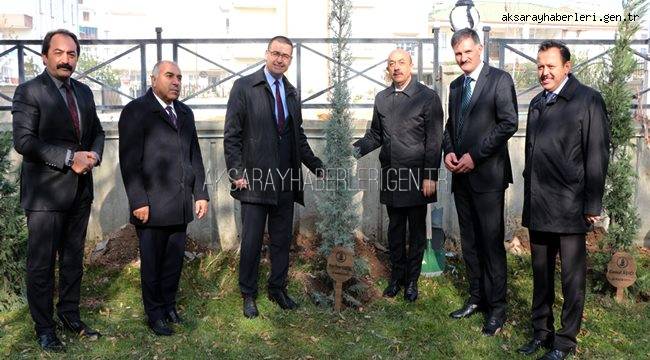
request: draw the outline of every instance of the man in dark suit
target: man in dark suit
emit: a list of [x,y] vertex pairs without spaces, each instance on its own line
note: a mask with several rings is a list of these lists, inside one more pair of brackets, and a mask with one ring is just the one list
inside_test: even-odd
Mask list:
[[[363,138],[354,143],[356,157],[361,157],[381,146],[379,157],[382,171],[380,193],[380,202],[386,205],[389,218],[388,239],[391,268],[391,278],[383,296],[394,297],[405,286],[404,298],[412,303],[418,296],[418,283],[426,241],[426,224],[427,204],[435,201],[436,185],[441,156],[443,112],[438,94],[412,78],[412,60],[410,54],[402,49],[397,49],[391,52],[387,60],[387,70],[392,80],[392,85],[378,93],[376,97],[371,126]],[[409,240],[406,239],[407,224],[409,229]]]
[[294,309],[298,306],[287,293],[287,278],[289,263],[289,250],[292,239],[294,201],[304,206],[303,193],[303,180],[301,164],[305,164],[312,172],[322,173],[322,162],[312,152],[302,127],[301,105],[299,95],[283,74],[287,71],[292,59],[293,44],[287,37],[277,36],[269,41],[266,53],[266,65],[254,73],[237,80],[232,87],[227,106],[224,134],[225,158],[229,177],[233,185],[231,195],[240,201],[242,226],[239,277],[239,284],[243,299],[243,314],[250,319],[259,315],[256,304],[258,273],[263,234],[267,220],[270,238],[271,272],[268,282],[268,297],[283,309]]
[[453,34],[451,42],[457,63],[464,73],[450,84],[448,118],[444,135],[445,166],[452,174],[452,186],[460,229],[462,251],[469,281],[469,298],[462,308],[449,314],[453,318],[461,319],[482,310],[487,313],[483,334],[491,336],[497,333],[505,323],[506,309],[506,256],[504,246],[504,191],[513,180],[507,145],[508,139],[516,132],[518,125],[517,104],[513,81],[508,73],[483,63],[480,58],[483,47],[476,32],[470,29],[463,29]]
[[[575,350],[584,307],[586,279],[586,257],[585,234],[599,218],[602,210],[602,201],[609,156],[609,132],[607,115],[603,99],[597,91],[580,83],[571,73],[570,52],[564,43],[551,40],[540,44],[537,59],[539,81],[544,90],[531,100],[527,120],[524,177],[524,202],[522,222],[529,230],[530,236],[534,287],[533,291],[532,312],[533,339],[518,351],[528,355],[535,353],[541,347],[551,348],[541,359],[564,359]],[[558,252],[560,256],[563,303],[561,318],[561,329],[555,332],[553,314],[555,265]]]
[[21,172],[21,204],[26,213],[28,232],[27,279],[27,299],[40,346],[47,351],[64,351],[64,346],[56,336],[53,315],[54,271],[57,253],[59,262],[59,301],[57,305],[57,314],[65,329],[81,335],[96,337],[100,334],[81,321],[79,311],[80,288],[83,271],[83,255],[87,227],[93,195],[92,169],[100,163],[104,142],[104,132],[97,116],[92,92],[89,87],[71,78],[76,66],[80,48],[76,35],[66,30],[60,29],[46,33],[42,48],[42,59],[46,69],[42,74],[31,80],[18,86],[15,92],[12,105],[14,146],[17,152],[23,156]]
[[176,308],[176,296],[183,263],[187,224],[193,220],[195,214],[199,220],[207,214],[209,198],[205,182],[205,173],[193,113],[189,107],[177,100],[180,92],[182,75],[176,63],[169,61],[160,61],[154,66],[151,77],[152,86],[145,95],[132,101],[125,106],[119,119],[119,150],[120,166],[131,212],[130,220],[136,227],[140,247],[142,295],[149,326],[155,334],[166,336],[174,334],[170,323],[178,324],[182,322]]

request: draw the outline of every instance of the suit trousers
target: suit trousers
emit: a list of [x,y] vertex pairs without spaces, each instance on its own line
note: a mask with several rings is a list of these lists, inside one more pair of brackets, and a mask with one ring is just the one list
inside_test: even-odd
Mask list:
[[[420,274],[424,252],[426,245],[426,223],[427,205],[420,205],[408,207],[395,207],[387,206],[387,211],[389,219],[388,234],[389,255],[391,266],[391,281],[403,284],[407,284],[412,281],[417,282]],[[408,224],[409,236],[408,242],[406,239],[406,234]]]
[[[567,352],[575,349],[577,343],[576,337],[580,329],[585,299],[586,277],[586,253],[585,234],[565,234],[529,231],[530,235],[533,275],[533,281],[532,322],[535,338],[543,340],[553,339],[554,348]],[[561,328],[555,333],[554,326],[553,305],[555,297],[554,283],[556,260],[559,251],[561,265],[561,275],[562,293],[564,299],[561,316]]]
[[507,267],[506,254],[504,246],[504,191],[479,193],[472,190],[467,178],[460,178],[454,191],[454,198],[457,211],[460,230],[462,251],[469,281],[469,303],[487,306],[490,317],[504,318],[506,314]]
[[90,176],[80,176],[72,206],[68,211],[26,211],[28,234],[28,239],[26,288],[29,310],[35,325],[36,334],[41,335],[55,332],[55,323],[53,319],[53,303],[56,259],[58,254],[59,275],[57,313],[65,316],[72,320],[80,320],[79,307],[81,282],[83,273],[83,260],[85,240],[92,201]]
[[256,296],[258,291],[258,275],[262,243],[265,226],[268,219],[268,230],[270,241],[271,273],[267,284],[269,291],[286,289],[289,264],[289,252],[292,239],[293,216],[294,210],[294,194],[290,191],[278,192],[278,205],[266,205],[243,202],[241,206],[241,214],[242,224],[239,281],[240,290],[243,295]]
[[183,264],[186,238],[186,224],[169,226],[153,227],[136,226],[136,230],[139,240],[141,266],[140,264],[142,296],[145,312],[151,323],[163,319],[166,313],[176,307],[176,298]]

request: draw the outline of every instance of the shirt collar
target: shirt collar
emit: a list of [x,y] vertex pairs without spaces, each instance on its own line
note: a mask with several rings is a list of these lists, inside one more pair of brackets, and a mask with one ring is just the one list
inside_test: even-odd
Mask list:
[[466,77],[468,76],[472,78],[475,81],[477,81],[480,74],[484,66],[484,63],[481,61],[474,71],[473,71],[468,75],[466,75]]
[[271,87],[274,87],[274,84],[276,80],[280,81],[279,82],[280,87],[283,88],[284,86],[282,79],[283,78],[277,79],[275,78],[268,70],[266,66],[264,66],[263,70],[267,81]]
[[152,88],[152,92],[154,96],[160,104],[162,107],[162,108],[166,110],[167,106],[171,106],[172,109],[174,113],[176,113],[175,110],[173,102],[170,104],[169,105],[167,104],[159,97],[158,96]]
[[[55,84],[56,87],[60,89],[63,86],[64,82],[55,77],[46,70],[47,74],[48,74]],[[71,82],[69,78],[68,78],[66,82],[67,84],[71,84]]]
[[398,92],[402,92],[406,90],[407,86],[408,87],[412,80],[412,76],[401,88],[397,88],[397,87],[394,83],[394,91]]
[[[567,75],[560,85],[552,92],[556,94],[557,95],[559,95],[560,92],[567,82],[569,78],[569,74],[567,74]],[[547,91],[546,90],[545,95],[549,92]]]

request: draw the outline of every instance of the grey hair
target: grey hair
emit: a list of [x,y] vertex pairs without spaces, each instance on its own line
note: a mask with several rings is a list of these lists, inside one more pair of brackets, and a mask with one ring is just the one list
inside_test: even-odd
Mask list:
[[156,63],[153,68],[151,74],[152,77],[157,77],[159,74],[160,70],[160,66],[166,63],[169,63],[174,65],[178,67],[178,65],[176,62],[169,60],[161,60]]
[[481,44],[480,39],[478,33],[474,30],[469,28],[464,28],[453,33],[451,40],[451,45],[453,49],[458,43],[468,38],[472,38],[473,42],[478,45],[479,44]]

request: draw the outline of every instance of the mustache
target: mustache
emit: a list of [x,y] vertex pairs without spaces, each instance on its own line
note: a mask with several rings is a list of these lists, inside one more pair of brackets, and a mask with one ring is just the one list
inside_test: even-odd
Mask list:
[[57,69],[66,69],[70,71],[73,71],[73,69],[71,65],[67,63],[61,63],[56,66]]

